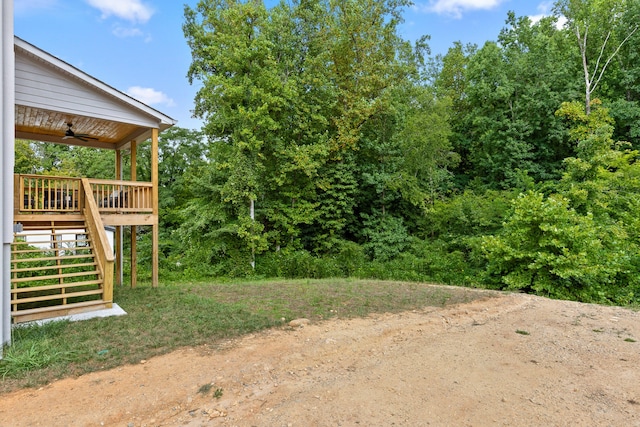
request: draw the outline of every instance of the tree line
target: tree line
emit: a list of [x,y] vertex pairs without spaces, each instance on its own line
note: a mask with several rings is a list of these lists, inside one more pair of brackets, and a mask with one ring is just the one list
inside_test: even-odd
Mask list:
[[[480,46],[456,43],[443,55],[430,55],[427,35],[411,44],[397,30],[409,0],[291,0],[267,9],[262,1],[202,0],[194,7],[185,6],[184,35],[193,55],[188,80],[199,85],[193,113],[205,122],[202,130],[169,129],[160,138],[161,275],[180,277],[232,276],[293,277],[359,276],[388,279],[423,280],[532,292],[558,298],[627,304],[640,302],[640,219],[640,167],[637,163],[640,140],[640,3],[636,0],[556,0],[553,14],[537,22],[509,13],[497,38]],[[89,163],[73,160],[96,155],[85,149],[23,142],[17,149],[16,169],[110,177],[108,154]],[[149,175],[140,161],[138,179]]]

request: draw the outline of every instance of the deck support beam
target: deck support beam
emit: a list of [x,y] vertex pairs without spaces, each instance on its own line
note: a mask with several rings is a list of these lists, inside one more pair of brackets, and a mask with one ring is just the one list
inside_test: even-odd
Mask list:
[[159,280],[158,274],[159,266],[159,196],[159,182],[158,161],[159,155],[158,151],[159,147],[159,132],[158,128],[152,128],[151,144],[151,171],[152,193],[152,204],[153,208],[152,213],[154,218],[154,222],[152,226],[152,286],[157,288]]
[[[130,251],[131,249],[130,270],[130,276],[131,274],[130,285],[133,289],[137,284],[137,226],[132,224],[130,228],[131,232]],[[130,181],[137,181],[137,143],[135,140],[130,142]]]
[[[115,229],[114,241],[115,257],[115,283],[119,286],[123,286],[123,239],[122,226],[116,226]],[[123,180],[122,165],[122,150],[116,150],[115,163],[115,175],[117,180]]]

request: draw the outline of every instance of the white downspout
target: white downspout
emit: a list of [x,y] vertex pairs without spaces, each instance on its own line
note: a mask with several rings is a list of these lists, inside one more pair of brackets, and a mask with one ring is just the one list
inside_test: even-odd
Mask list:
[[1,36],[0,55],[0,78],[1,82],[0,95],[1,102],[0,117],[0,141],[2,148],[0,163],[0,174],[2,181],[0,200],[0,216],[2,240],[2,262],[0,266],[0,277],[1,283],[0,292],[0,359],[2,355],[2,346],[10,342],[11,338],[10,275],[11,243],[13,239],[13,184],[15,128],[15,56],[14,51],[13,0],[2,0],[2,5],[0,11],[0,32]]

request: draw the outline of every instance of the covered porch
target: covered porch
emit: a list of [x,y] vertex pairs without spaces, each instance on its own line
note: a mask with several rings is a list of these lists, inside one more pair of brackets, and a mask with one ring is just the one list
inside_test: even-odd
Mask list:
[[[110,307],[113,302],[113,284],[123,284],[123,227],[131,227],[131,285],[135,287],[137,279],[137,252],[136,243],[137,227],[151,227],[152,286],[158,286],[158,134],[176,123],[173,119],[115,89],[61,60],[16,37],[15,42],[15,137],[19,139],[115,151],[114,179],[97,179],[93,177],[68,177],[25,174],[14,175],[13,221],[15,234],[11,266],[11,312],[14,323]],[[29,230],[45,230],[47,239],[56,240],[46,256],[35,254],[35,249],[26,245],[23,236]],[[137,148],[142,143],[150,143],[150,182],[136,181]],[[87,239],[61,240],[61,229],[86,229]],[[104,226],[114,226],[116,231],[113,250],[106,240]],[[84,272],[78,270],[79,264],[96,266],[86,267],[95,278],[80,278]],[[124,156],[129,156],[128,180],[123,179]],[[95,259],[79,260],[81,247]],[[27,264],[24,257],[38,259],[37,267]],[[63,254],[74,252],[77,259],[63,259]],[[30,272],[37,280],[29,280]]]

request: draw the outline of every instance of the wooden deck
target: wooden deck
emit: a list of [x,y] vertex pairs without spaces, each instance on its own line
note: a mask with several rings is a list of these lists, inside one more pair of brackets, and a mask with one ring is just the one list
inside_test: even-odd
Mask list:
[[[14,222],[46,221],[45,216],[64,214],[81,214],[88,204],[87,192],[82,191],[82,178],[75,178],[23,174],[15,176],[14,191],[15,196],[14,205]],[[132,181],[91,179],[87,179],[91,189],[90,193],[105,225],[152,225],[156,223],[153,217],[153,183]]]
[[[12,251],[12,279],[11,304],[14,323],[111,307],[113,298],[114,268],[114,252],[108,242],[104,228],[105,225],[126,226],[149,225],[157,227],[158,222],[153,203],[153,188],[152,183],[117,180],[106,180],[33,175],[15,175],[14,186],[14,222],[16,229]],[[65,237],[65,230],[81,230],[83,236],[79,238]]]

